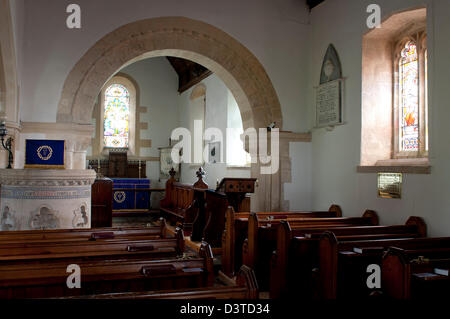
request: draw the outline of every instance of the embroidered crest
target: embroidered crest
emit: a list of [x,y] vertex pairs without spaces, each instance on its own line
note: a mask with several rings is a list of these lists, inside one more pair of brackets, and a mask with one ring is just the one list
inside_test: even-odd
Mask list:
[[50,146],[46,145],[41,145],[37,150],[37,154],[40,159],[44,161],[45,161],[49,160],[52,156],[53,154],[53,150]]
[[117,203],[121,203],[125,201],[126,197],[126,195],[124,191],[116,191],[114,194],[114,199]]

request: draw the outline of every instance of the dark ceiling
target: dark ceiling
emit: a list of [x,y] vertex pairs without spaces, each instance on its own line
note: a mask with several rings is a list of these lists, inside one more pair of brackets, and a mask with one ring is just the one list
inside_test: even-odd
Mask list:
[[192,61],[181,58],[173,57],[166,57],[178,75],[179,81],[178,92],[181,93],[198,83],[205,78],[211,74],[212,72],[206,68]]
[[[211,74],[212,72],[206,68],[192,61],[181,58],[173,57],[166,57],[178,75],[179,81],[178,89],[179,93],[181,93],[198,83]],[[310,9],[314,8],[325,0],[305,0]]]
[[307,4],[309,7],[311,9],[318,5],[324,1],[326,0],[306,0]]

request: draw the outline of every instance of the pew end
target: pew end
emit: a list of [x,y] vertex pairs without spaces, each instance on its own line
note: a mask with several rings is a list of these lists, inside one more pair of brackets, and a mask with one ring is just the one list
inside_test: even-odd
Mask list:
[[287,276],[286,272],[289,248],[291,238],[292,230],[288,221],[281,221],[277,228],[277,246],[276,250],[272,253],[270,267],[270,298],[280,298],[285,292],[283,288],[287,286]]
[[414,216],[410,216],[412,217],[409,217],[405,224],[405,225],[409,226],[410,225],[415,225],[417,228],[420,237],[427,237],[427,226],[424,220],[420,217]]
[[237,285],[241,287],[247,287],[248,293],[248,299],[258,299],[259,295],[258,283],[257,282],[255,274],[253,270],[247,266],[243,265],[240,269],[237,275],[236,282]]
[[337,247],[338,241],[334,233],[330,231],[325,231],[321,236],[319,242],[320,259],[319,260],[319,279],[318,292],[321,298],[328,299],[336,299],[337,285],[337,279],[335,275],[337,272],[338,263],[337,265]]
[[161,217],[159,218],[160,224],[161,234],[161,238],[167,238],[167,223],[165,218]]
[[175,237],[177,240],[177,254],[182,256],[185,251],[185,239],[183,229],[179,227],[178,226],[175,230]]
[[409,292],[411,291],[410,282],[405,275],[405,273],[409,273],[410,269],[405,269],[407,266],[407,260],[404,258],[402,250],[394,247],[390,247],[385,253],[382,260],[382,265],[381,269],[382,273],[382,286],[387,295],[395,299],[409,299],[410,297]]
[[342,210],[340,206],[335,204],[332,204],[329,208],[328,212],[334,212],[336,213],[336,217],[342,217]]
[[211,246],[206,242],[202,240],[199,251],[199,256],[205,260],[205,264],[204,266],[207,272],[207,277],[205,286],[213,286],[214,282],[214,261],[213,263],[214,258]]
[[230,277],[233,276],[234,272],[235,257],[234,256],[234,248],[233,246],[235,242],[235,212],[232,206],[228,206],[225,213],[225,228],[222,234],[222,269],[225,274]]
[[379,219],[378,215],[375,211],[367,209],[363,214],[362,217],[369,218],[370,218],[371,222],[371,225],[375,226],[379,225]]

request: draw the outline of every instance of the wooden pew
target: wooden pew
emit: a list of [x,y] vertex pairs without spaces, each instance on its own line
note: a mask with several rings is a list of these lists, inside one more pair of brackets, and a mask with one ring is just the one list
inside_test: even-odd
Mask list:
[[[158,289],[176,289],[212,286],[214,282],[212,250],[208,244],[203,243],[200,250],[200,257],[196,258],[160,259],[156,260],[149,258],[133,259],[129,260],[109,258],[102,260],[91,260],[83,261],[66,259],[62,260],[42,261],[38,263],[25,263],[19,262],[4,264],[0,263],[0,298],[4,299],[17,298],[48,298],[118,292],[146,291]],[[66,281],[68,277],[67,266],[75,263],[81,268],[81,288],[68,289]]]
[[448,275],[436,274],[434,269],[438,268],[444,270],[450,269],[450,238],[429,238],[421,240],[413,240],[403,246],[403,248],[397,247],[390,247],[384,255],[382,261],[382,282],[381,284],[383,296],[398,299],[417,299],[434,298],[439,299],[447,295],[450,288],[450,278]]
[[300,227],[292,228],[289,222],[281,222],[277,229],[276,249],[272,255],[270,275],[270,294],[271,298],[278,298],[290,295],[297,295],[304,298],[312,298],[314,286],[312,269],[318,269],[319,263],[319,239],[323,232],[327,231],[331,231],[342,240],[362,239],[366,240],[376,238],[382,236],[389,236],[390,238],[407,237],[426,236],[426,226],[421,218],[410,217],[405,225],[383,226],[353,226],[349,227],[333,226],[328,226],[316,228]]
[[165,197],[160,202],[160,210],[168,219],[170,221],[180,225],[181,225],[187,236],[192,232],[192,224],[196,219],[200,209],[203,209],[204,205],[202,201],[204,197],[203,191],[207,189],[208,185],[203,180],[204,172],[201,167],[197,173],[197,182],[192,185],[178,182],[175,179],[175,171],[172,169],[170,173],[170,177],[166,183]]
[[175,238],[134,240],[126,239],[111,239],[96,241],[64,241],[60,242],[56,241],[37,242],[27,241],[28,242],[6,243],[0,242],[0,263],[16,261],[37,261],[61,259],[82,260],[87,259],[94,260],[98,260],[106,258],[139,258],[143,257],[156,259],[157,258],[177,257],[183,254],[185,246],[183,231],[177,227]]
[[273,252],[276,248],[276,227],[282,220],[288,220],[293,227],[317,228],[341,226],[374,225],[378,225],[378,218],[375,212],[371,211],[366,211],[362,217],[315,218],[295,218],[267,220],[259,220],[256,214],[252,214],[248,220],[248,237],[244,242],[242,248],[242,260],[244,264],[254,269],[261,290],[269,290],[270,262]]
[[367,287],[366,280],[368,276],[367,269],[368,265],[374,264],[381,265],[382,255],[390,246],[397,246],[407,245],[410,240],[421,237],[424,233],[419,231],[415,234],[407,233],[405,237],[393,236],[389,234],[381,234],[376,237],[372,236],[369,240],[363,235],[353,236],[349,239],[345,237],[336,236],[332,231],[327,231],[322,234],[319,241],[319,288],[320,297],[325,299],[350,298],[356,297],[363,298],[368,296],[374,291]]
[[[229,206],[226,210],[225,215],[225,228],[222,235],[222,257],[221,261],[222,267],[222,272],[231,278],[236,270],[237,271],[242,263],[242,246],[247,235],[248,227],[248,219],[251,214],[250,212],[235,212],[233,207]],[[283,212],[257,212],[256,214],[259,220],[274,220],[301,217],[319,218],[334,217],[342,217],[342,213],[341,208],[337,205],[331,205],[328,211],[304,212],[305,211]]]
[[246,266],[242,266],[237,274],[236,285],[232,286],[222,286],[175,290],[150,291],[134,292],[113,293],[105,294],[97,294],[84,296],[68,297],[68,299],[131,299],[135,300],[146,299],[258,299],[258,288],[254,272]]
[[46,230],[4,231],[0,232],[0,243],[30,242],[65,241],[88,241],[112,239],[131,239],[135,240],[140,238],[153,239],[167,238],[167,228],[165,219],[161,218],[160,221],[160,226],[140,227],[114,227],[102,228],[80,229],[68,229]]

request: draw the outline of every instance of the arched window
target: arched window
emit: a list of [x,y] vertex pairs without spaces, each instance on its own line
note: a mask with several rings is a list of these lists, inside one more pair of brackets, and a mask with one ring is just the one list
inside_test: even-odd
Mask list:
[[129,144],[129,126],[130,104],[130,96],[129,92],[125,86],[120,84],[112,84],[105,90],[104,105],[104,147],[123,148],[128,148]]
[[118,74],[111,78],[104,86],[100,94],[98,115],[96,123],[98,135],[98,154],[108,155],[110,149],[126,149],[129,156],[137,155],[140,144],[139,134],[136,133],[136,122],[139,118],[136,112],[137,92],[137,86],[129,77],[123,74]]
[[401,57],[399,63],[399,72],[400,108],[400,151],[418,151],[419,147],[419,125],[418,121],[419,109],[419,80],[417,47],[415,41],[408,41],[401,53]]
[[417,8],[396,13],[390,16],[382,23],[381,28],[376,28],[369,31],[363,36],[362,51],[362,110],[361,133],[361,164],[358,168],[358,172],[389,172],[430,173],[430,164],[428,158],[428,100],[427,95],[428,89],[427,82],[428,64],[427,53],[427,8]]
[[427,98],[427,63],[426,36],[424,32],[420,32],[399,42],[396,53],[398,74],[396,86],[396,96],[397,104],[396,111],[394,132],[396,132],[396,140],[394,152],[395,157],[399,158],[406,157],[419,157],[426,156],[428,149],[428,138],[427,117],[428,113]]

